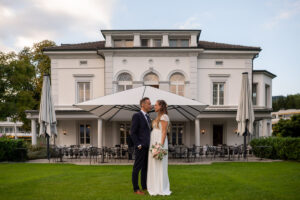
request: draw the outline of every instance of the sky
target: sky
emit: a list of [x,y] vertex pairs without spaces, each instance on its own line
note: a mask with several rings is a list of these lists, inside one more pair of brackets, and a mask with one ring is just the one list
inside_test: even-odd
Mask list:
[[59,45],[63,43],[77,43],[104,40],[99,30],[104,29],[202,29],[200,40],[261,47],[262,51],[254,61],[254,69],[265,69],[277,75],[273,82],[273,95],[284,95],[300,93],[300,62],[296,61],[300,54],[300,0],[190,0],[90,0],[0,0],[0,51],[6,52],[13,51],[19,51],[25,46],[30,46],[34,43],[46,39],[55,41]]

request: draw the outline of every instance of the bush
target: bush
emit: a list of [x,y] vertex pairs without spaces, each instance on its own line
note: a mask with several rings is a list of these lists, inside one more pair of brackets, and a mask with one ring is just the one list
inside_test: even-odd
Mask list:
[[[47,147],[44,145],[33,145],[29,144],[27,148],[28,148],[28,154],[27,152],[28,158],[29,160],[40,159],[46,159],[47,157]],[[54,155],[54,151],[53,146],[50,145],[50,150],[49,148],[50,154],[50,156]]]
[[[266,138],[259,138],[253,139],[250,143],[253,149],[254,155],[260,157],[265,158],[276,159],[291,160],[295,160],[300,161],[300,138],[284,137],[286,138],[280,137],[270,137]],[[260,148],[257,146],[270,146],[267,148]]]
[[28,148],[28,157],[30,160],[35,159],[42,159],[47,158],[47,150],[45,146],[35,146],[29,145]]
[[278,123],[274,124],[273,129],[273,136],[286,137],[300,137],[300,114],[298,114],[292,116],[291,119],[285,119],[287,120],[281,119],[280,119]]
[[0,161],[23,161],[28,159],[27,154],[27,147],[26,149],[25,141],[22,139],[11,139],[7,137],[3,136],[1,137],[0,138]]

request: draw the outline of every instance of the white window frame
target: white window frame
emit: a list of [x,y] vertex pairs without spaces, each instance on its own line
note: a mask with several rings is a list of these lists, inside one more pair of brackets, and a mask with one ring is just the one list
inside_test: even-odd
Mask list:
[[[156,73],[150,72],[146,74],[145,75],[143,78],[143,82],[145,86],[159,85],[159,77]],[[155,74],[156,75],[158,80],[156,81],[145,81],[145,77],[150,74]]]
[[186,90],[185,85],[185,81],[175,81],[171,81],[172,76],[176,74],[178,74],[182,75],[182,76],[184,79],[185,80],[185,76],[181,73],[176,72],[174,73],[170,76],[170,89],[169,89],[171,93],[171,86],[175,86],[176,88],[176,92],[175,94],[179,95],[179,86],[184,86],[183,91],[183,95],[181,96],[185,96],[185,88]]
[[[78,127],[78,131],[79,135],[78,133],[79,140],[78,144],[81,145],[92,145],[92,127],[93,123],[90,121],[81,121],[80,123],[79,121]],[[90,143],[86,143],[86,126],[89,125],[90,125]],[[81,143],[80,129],[80,125],[84,125],[84,143]]]
[[[129,122],[120,122],[120,126],[118,127],[120,127],[119,132],[120,132],[119,136],[120,134],[119,140],[119,144],[122,145],[128,145],[127,142],[127,136],[126,131],[129,126],[129,133],[128,133],[130,136],[130,131],[131,123]],[[124,126],[124,132],[122,132],[126,134],[124,135],[122,135],[121,132],[121,127],[122,123]],[[124,144],[121,143],[121,138],[124,138]]]
[[[225,82],[213,82],[213,86],[215,84],[217,84],[217,104],[214,104],[213,99],[214,101],[213,94],[214,96],[213,91],[213,87],[212,90],[212,105],[217,106],[224,106],[225,104]],[[220,85],[223,84],[223,90],[224,88],[223,97],[223,104],[220,104]]]
[[[116,91],[119,92],[121,91],[118,90],[118,86],[120,85],[124,86],[124,90],[123,91],[133,88],[133,81],[117,81],[117,86]],[[117,78],[118,79],[121,75],[125,73],[130,75],[131,76],[131,80],[133,80],[133,78],[131,74],[127,72],[122,72],[124,73],[120,73]],[[131,88],[129,88],[127,87],[131,86]]]
[[[210,80],[211,81],[210,86],[210,99],[211,105],[216,106],[224,106],[228,104],[227,101],[229,94],[228,81],[230,77],[230,74],[209,74]],[[213,84],[215,83],[224,83],[224,104],[222,105],[213,105]]]
[[[93,86],[92,82],[93,83],[91,79],[79,79],[79,78],[75,80],[75,102],[78,103],[79,103],[79,94],[78,87],[79,87],[78,83],[87,82],[90,84],[90,101],[93,97]],[[85,97],[84,99],[86,99]],[[85,93],[84,94],[85,96]]]
[[176,127],[176,134],[175,132],[176,136],[175,134],[176,142],[175,142],[176,144],[175,145],[179,145],[179,135],[178,137],[179,133],[180,132],[178,132],[180,128],[181,128],[183,132],[181,136],[181,140],[182,142],[180,143],[184,144],[185,130],[185,124],[183,123],[175,123],[177,122],[173,123],[172,124],[171,130],[168,137],[169,143],[170,144],[172,144],[173,146],[173,128]]
[[[258,104],[258,82],[253,82],[252,87],[252,100],[253,106],[257,106]],[[253,85],[256,85],[256,102],[254,105],[253,98]]]

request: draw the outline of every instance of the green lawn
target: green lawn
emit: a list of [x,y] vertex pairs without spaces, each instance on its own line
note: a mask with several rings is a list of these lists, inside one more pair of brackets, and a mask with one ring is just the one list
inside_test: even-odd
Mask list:
[[169,175],[172,194],[168,197],[137,196],[133,194],[131,182],[131,172],[132,166],[81,166],[69,164],[32,164],[26,163],[10,164],[0,163],[0,200],[18,199],[22,200],[31,199],[39,199],[37,200],[52,199],[58,200],[97,199],[178,199],[209,199],[213,200],[228,199],[245,200],[243,199],[260,200],[266,199],[275,200],[293,200],[300,199],[300,163],[294,162],[252,163],[217,163],[210,165],[183,165],[179,166],[173,165],[169,165]]

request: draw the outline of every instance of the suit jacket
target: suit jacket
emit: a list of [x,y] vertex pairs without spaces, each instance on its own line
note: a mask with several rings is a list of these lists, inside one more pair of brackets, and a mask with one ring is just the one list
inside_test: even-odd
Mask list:
[[148,122],[145,117],[141,110],[140,112],[135,113],[132,118],[131,128],[131,132],[130,135],[134,145],[134,147],[136,147],[141,144],[143,146],[141,147],[145,147],[149,148],[150,142],[151,125],[152,124],[148,124]]

